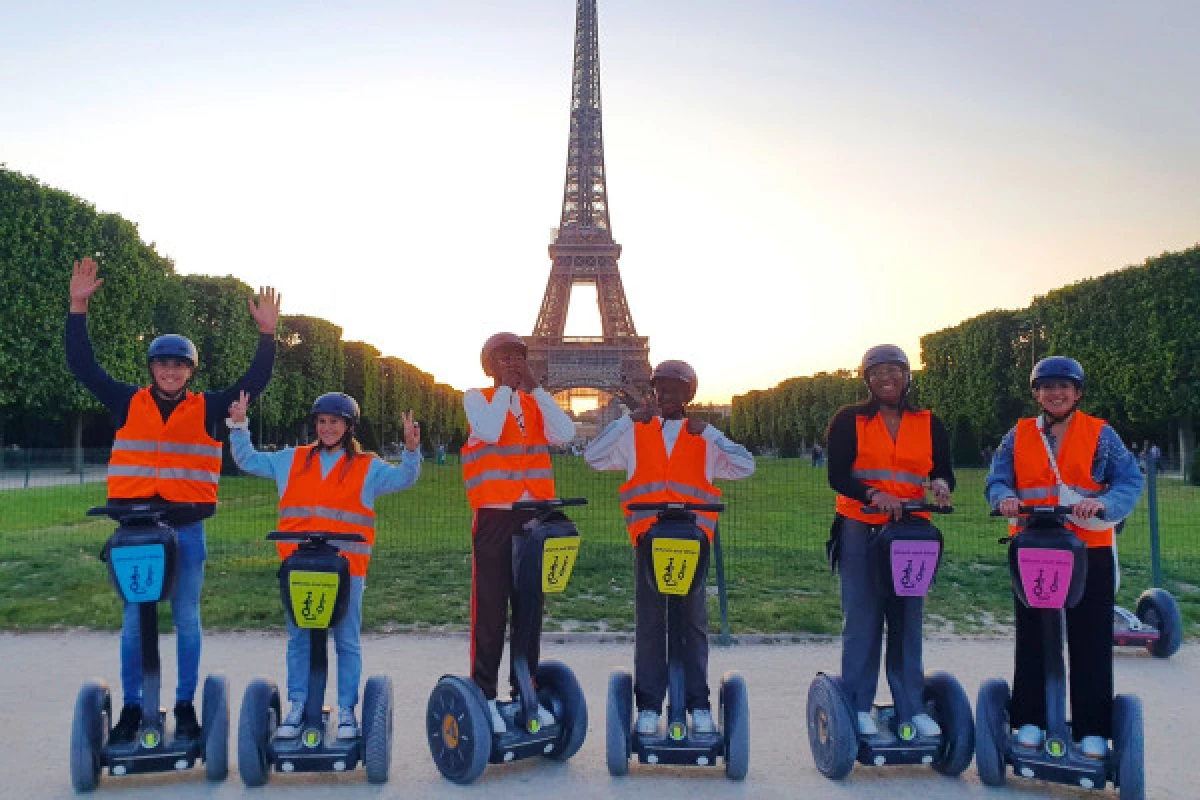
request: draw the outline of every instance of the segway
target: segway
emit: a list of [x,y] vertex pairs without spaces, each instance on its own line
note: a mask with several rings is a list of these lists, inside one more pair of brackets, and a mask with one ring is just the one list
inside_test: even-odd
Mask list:
[[668,678],[667,719],[664,734],[644,735],[637,732],[633,719],[633,676],[627,669],[615,670],[610,676],[607,703],[606,738],[607,765],[611,775],[620,776],[628,773],[630,758],[635,754],[641,764],[689,766],[714,766],[722,759],[728,779],[741,780],[747,775],[749,760],[749,728],[748,695],[743,677],[735,672],[727,672],[722,678],[718,698],[718,730],[713,733],[699,733],[688,729],[683,660],[683,599],[707,573],[709,544],[707,534],[697,525],[695,511],[719,512],[725,509],[722,503],[664,503],[628,503],[628,510],[657,512],[656,524],[642,535],[648,537],[653,559],[644,567],[653,570],[655,587],[667,597],[667,644]]
[[[840,676],[822,672],[810,684],[806,712],[810,746],[817,769],[828,778],[841,781],[852,769],[856,760],[866,766],[905,765],[924,764],[947,776],[958,776],[970,763],[974,748],[974,724],[968,697],[955,676],[945,672],[930,672],[925,677],[922,699],[924,709],[942,728],[940,736],[922,736],[910,720],[899,719],[894,706],[876,704],[871,711],[878,724],[878,734],[864,735],[859,732],[852,704]],[[924,597],[934,582],[943,550],[942,535],[934,525],[914,512],[950,513],[953,509],[920,502],[904,502],[902,519],[885,524],[873,538],[870,551],[880,570],[879,579],[896,597]],[[862,507],[864,513],[881,513],[875,506]]]
[[224,781],[228,771],[228,737],[229,719],[226,678],[219,674],[208,675],[203,685],[200,735],[183,740],[167,729],[165,708],[160,708],[161,683],[158,624],[158,603],[169,598],[173,588],[177,541],[175,532],[165,521],[168,511],[179,510],[181,504],[141,503],[134,505],[109,505],[89,509],[88,515],[112,517],[119,525],[105,544],[101,559],[107,561],[109,578],[124,603],[138,605],[143,683],[141,727],[132,743],[111,743],[112,705],[110,689],[102,680],[87,681],[78,693],[71,733],[70,766],[72,785],[77,792],[94,791],[105,767],[112,776],[186,770],[203,760],[209,781]]
[[[526,656],[544,594],[561,592],[567,587],[576,559],[580,541],[578,530],[560,508],[587,504],[583,497],[537,501],[520,501],[512,504],[513,510],[531,510],[538,513],[524,525],[524,532],[513,539],[513,629],[509,644],[518,686],[517,697],[496,705],[506,725],[503,733],[493,733],[488,703],[481,690],[470,677],[446,675],[439,680],[428,701],[426,717],[428,742],[433,760],[444,777],[458,784],[472,784],[490,763],[499,764],[539,756],[563,762],[576,754],[586,738],[588,717],[585,698],[572,669],[557,661],[542,661],[532,675]],[[539,705],[551,713],[553,721],[545,725],[539,717]]]
[[[1155,587],[1147,590],[1140,595],[1134,612],[1114,604],[1114,620],[1113,645],[1145,648],[1154,657],[1165,659],[1174,655],[1183,643],[1183,623],[1180,611],[1174,597],[1164,589]],[[1125,521],[1117,524],[1116,532],[1120,533]],[[1119,589],[1119,570],[1117,581]]]
[[1140,700],[1133,694],[1114,697],[1113,744],[1105,758],[1090,758],[1074,743],[1066,713],[1067,689],[1063,649],[1065,636],[1064,609],[1074,607],[1082,597],[1087,577],[1086,545],[1063,524],[1071,506],[1021,506],[1020,513],[1028,522],[1021,534],[1000,540],[1009,546],[1009,567],[1014,595],[1023,606],[1037,611],[1042,623],[1047,723],[1046,737],[1042,747],[1026,747],[1015,739],[1009,717],[1010,689],[1007,682],[998,678],[985,681],[980,688],[976,708],[976,763],[982,783],[991,786],[1003,786],[1009,764],[1016,775],[1092,789],[1104,789],[1109,782],[1118,787],[1120,800],[1142,800],[1145,796],[1143,752],[1143,714]]
[[242,703],[238,732],[238,768],[244,783],[252,788],[269,782],[272,770],[283,773],[314,772],[348,772],[363,763],[368,783],[386,783],[390,764],[393,720],[393,686],[390,677],[376,674],[367,680],[363,694],[361,734],[354,738],[338,738],[330,720],[330,708],[323,705],[328,673],[328,631],[344,617],[350,593],[349,561],[338,551],[337,543],[365,542],[365,537],[356,533],[298,532],[271,532],[267,540],[298,543],[298,548],[284,560],[278,573],[282,602],[291,621],[310,635],[309,679],[303,718],[298,737],[281,738],[275,735],[282,717],[280,693],[273,679],[258,677],[247,686]]

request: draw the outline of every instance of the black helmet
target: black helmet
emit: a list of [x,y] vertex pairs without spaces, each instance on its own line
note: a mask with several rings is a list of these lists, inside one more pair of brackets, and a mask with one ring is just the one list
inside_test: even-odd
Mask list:
[[894,345],[882,344],[870,348],[863,356],[860,367],[861,376],[865,379],[867,370],[872,367],[883,364],[897,364],[903,367],[907,373],[911,373],[910,362],[902,349]]
[[197,348],[187,337],[177,334],[165,334],[157,337],[150,344],[147,355],[148,362],[160,358],[176,358],[188,361],[194,369],[198,362]]
[[1036,389],[1039,381],[1054,379],[1071,381],[1081,391],[1085,385],[1085,373],[1079,362],[1072,358],[1059,356],[1051,356],[1042,359],[1034,365],[1030,377],[1030,389]]
[[506,346],[515,346],[520,348],[523,354],[527,356],[528,350],[524,340],[516,334],[504,332],[491,335],[485,342],[481,352],[481,362],[484,373],[490,377],[496,377],[491,370],[490,365],[491,358],[495,351]]
[[340,392],[330,392],[320,396],[315,400],[310,413],[313,417],[319,414],[331,414],[344,418],[352,428],[357,425],[360,415],[359,405],[353,397]]
[[668,360],[660,363],[654,368],[651,378],[651,386],[658,378],[672,378],[683,382],[688,385],[690,392],[688,402],[694,397],[697,391],[698,381],[694,369],[684,361],[676,360]]

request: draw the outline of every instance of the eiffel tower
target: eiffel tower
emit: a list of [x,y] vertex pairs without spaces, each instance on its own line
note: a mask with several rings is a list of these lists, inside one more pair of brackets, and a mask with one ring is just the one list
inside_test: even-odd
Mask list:
[[[613,241],[608,210],[602,135],[596,0],[577,0],[569,143],[562,212],[555,238],[548,248],[552,267],[533,334],[526,338],[530,368],[550,392],[586,388],[617,396],[631,393],[638,398],[649,390],[650,373],[648,338],[637,335],[617,265],[622,247]],[[596,287],[602,330],[598,337],[564,337],[564,330],[573,285],[592,284]]]

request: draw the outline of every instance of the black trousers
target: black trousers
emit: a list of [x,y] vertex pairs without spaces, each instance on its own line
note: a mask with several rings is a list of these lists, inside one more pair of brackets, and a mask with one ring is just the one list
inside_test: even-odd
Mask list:
[[[513,537],[521,534],[523,524],[534,516],[534,512],[483,508],[476,513],[472,552],[471,640],[471,676],[489,701],[497,697],[499,669],[505,643],[505,630],[509,625],[509,606],[513,599]],[[531,673],[535,674],[540,654],[540,637],[542,621],[543,601],[539,602],[526,654]],[[517,694],[515,675],[512,669],[513,652],[510,645],[510,675],[511,697]],[[510,629],[510,643],[514,637]]]
[[[1093,734],[1110,740],[1112,734],[1113,682],[1112,633],[1113,628],[1115,567],[1112,548],[1096,547],[1087,550],[1088,575],[1083,596],[1077,607],[1065,611],[1069,673],[1070,714],[1072,734],[1077,740]],[[1010,717],[1013,727],[1029,724],[1046,727],[1044,660],[1041,613],[1024,607],[1014,597],[1016,634],[1015,665]]]
[[[668,688],[667,633],[666,617],[667,597],[659,592],[653,577],[652,554],[648,535],[640,538],[635,557],[635,702],[638,710],[651,710],[661,713]],[[710,709],[707,675],[709,649],[707,637],[708,621],[706,602],[707,562],[703,574],[696,575],[691,592],[683,597],[682,657],[685,680],[685,702],[688,710]]]

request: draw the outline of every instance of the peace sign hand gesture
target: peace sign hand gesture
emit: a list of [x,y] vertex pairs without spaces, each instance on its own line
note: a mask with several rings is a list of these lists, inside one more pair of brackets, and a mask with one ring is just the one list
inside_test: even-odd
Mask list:
[[91,295],[104,283],[104,278],[97,278],[98,264],[91,258],[86,256],[82,259],[74,262],[70,285],[70,310],[74,313],[86,313]]
[[240,392],[239,399],[234,401],[229,407],[229,412],[230,420],[234,423],[244,423],[247,419],[247,411],[249,400],[249,394],[244,390]]
[[401,412],[406,450],[412,452],[418,452],[420,445],[420,423],[414,420],[414,413],[411,409],[407,412]]

